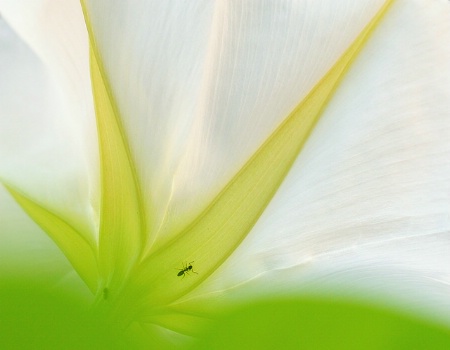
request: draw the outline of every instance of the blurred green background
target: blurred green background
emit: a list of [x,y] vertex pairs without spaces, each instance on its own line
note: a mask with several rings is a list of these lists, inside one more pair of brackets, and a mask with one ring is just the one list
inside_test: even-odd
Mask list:
[[[155,343],[148,339],[145,344],[139,339],[132,339],[89,311],[89,305],[78,296],[66,290],[58,292],[32,280],[4,279],[0,280],[0,349],[201,349],[361,349],[450,349],[450,331],[446,326],[385,308],[351,302],[347,300],[334,300],[330,298],[308,297],[263,300],[244,305],[228,312],[213,323],[212,327],[197,339],[186,338],[186,342],[175,341],[167,334],[166,343],[162,342]],[[162,334],[160,340],[165,338]]]

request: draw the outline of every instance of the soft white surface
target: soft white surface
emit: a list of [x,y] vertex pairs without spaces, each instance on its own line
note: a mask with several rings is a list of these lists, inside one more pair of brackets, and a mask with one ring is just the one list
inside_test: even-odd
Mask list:
[[92,104],[87,51],[88,47],[82,15],[77,1],[60,2],[56,1],[22,1],[0,1],[0,13],[3,18],[0,23],[1,46],[0,51],[0,159],[0,177],[40,202],[63,215],[74,225],[91,234],[95,232],[98,194],[98,158],[95,123]]
[[357,2],[353,1],[182,1],[173,6],[173,2],[153,1],[135,1],[131,2],[94,0],[87,2],[96,38],[112,83],[138,165],[145,197],[157,212],[156,218],[152,217],[151,228],[162,234],[175,224],[185,222],[188,215],[204,206],[230,178],[283,118],[291,111],[322,76],[379,8],[382,1]]
[[[375,295],[389,292],[418,303],[416,307],[429,308],[422,305],[435,305],[428,312],[443,312],[450,318],[450,114],[450,5],[444,2],[398,1],[358,59],[328,107],[323,117],[278,193],[245,241],[230,258],[194,296],[224,290],[241,292],[299,288],[311,285],[338,286],[351,294],[356,285]],[[361,293],[359,287],[353,294]]]

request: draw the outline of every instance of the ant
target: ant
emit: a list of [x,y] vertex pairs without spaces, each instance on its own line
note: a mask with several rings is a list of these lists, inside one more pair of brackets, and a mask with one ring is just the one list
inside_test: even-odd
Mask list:
[[189,266],[186,262],[184,265],[182,269],[177,269],[180,270],[177,275],[178,276],[183,276],[184,279],[184,276],[189,274],[189,272],[194,272],[192,273],[199,274],[193,270],[193,268],[192,263],[195,261],[193,261],[189,263]]

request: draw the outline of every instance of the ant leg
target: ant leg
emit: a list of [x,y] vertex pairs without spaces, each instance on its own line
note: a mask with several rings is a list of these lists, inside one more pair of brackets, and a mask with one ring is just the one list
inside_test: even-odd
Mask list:
[[193,268],[192,263],[196,261],[191,261],[189,264],[190,269],[188,269],[192,272],[196,274],[199,274],[193,270]]

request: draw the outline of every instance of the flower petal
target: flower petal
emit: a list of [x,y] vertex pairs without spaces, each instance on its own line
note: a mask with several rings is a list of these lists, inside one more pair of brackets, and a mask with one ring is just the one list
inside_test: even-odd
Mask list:
[[97,251],[96,246],[92,240],[90,241],[67,222],[39,204],[35,202],[6,184],[7,189],[16,201],[24,210],[55,242],[68,259],[74,268],[92,292],[97,291],[98,276],[99,278],[97,263]]
[[2,46],[6,54],[2,56],[0,92],[1,111],[0,120],[0,156],[2,160],[0,167],[0,177],[64,217],[91,239],[95,238],[98,210],[98,155],[89,74],[87,40],[81,10],[77,1],[1,1],[0,6],[1,14],[23,39],[28,47],[2,23],[3,41]]
[[338,2],[328,1],[312,6],[304,2],[282,1],[273,2],[255,1],[181,2],[174,6],[170,3],[158,1],[126,2],[93,1],[86,0],[86,7],[90,17],[96,42],[102,55],[107,73],[130,139],[132,152],[135,156],[148,207],[158,212],[154,222],[149,223],[152,242],[175,231],[193,219],[234,175],[251,155],[327,71],[380,7],[383,1],[356,3],[352,1]]
[[123,132],[113,97],[112,98],[107,80],[104,74],[99,56],[95,46],[91,50],[91,70],[100,148],[101,174],[101,183],[102,191],[99,242],[99,262],[102,279],[101,283],[110,290],[117,291],[127,279],[127,275],[140,258],[145,240],[143,228],[145,224],[145,213],[142,207],[142,200],[135,173],[135,167],[129,152],[127,139]]
[[4,277],[8,276],[13,277],[18,277],[32,274],[32,277],[54,283],[58,281],[74,269],[69,264],[64,256],[39,227],[31,220],[23,210],[14,200],[4,187],[0,187],[0,274]]
[[[393,2],[388,0],[345,52],[314,88],[263,144],[213,201],[209,205],[206,210],[187,227],[177,235],[176,239],[156,252],[152,252],[136,271],[136,276],[130,284],[136,283],[136,294],[126,295],[125,300],[136,300],[141,303],[140,298],[147,299],[143,301],[147,304],[169,304],[205,280],[234,251],[254,225],[278,189],[292,165],[330,98],[350,66]],[[199,276],[182,284],[172,271],[178,268],[173,258],[182,256],[198,264],[202,270],[202,274],[196,273],[190,262],[188,270],[187,263],[181,273],[192,272]]]
[[359,57],[325,112],[321,120],[276,196],[245,241],[202,289],[194,292],[192,296],[233,289],[245,293],[247,281],[255,280],[253,291],[267,284],[274,286],[280,283],[283,288],[298,287],[312,280],[348,283],[349,279],[380,291],[395,291],[404,297],[434,305],[433,311],[445,305],[444,312],[448,312],[448,296],[450,281],[449,260],[450,200],[450,89],[450,9],[447,3],[397,1]]

